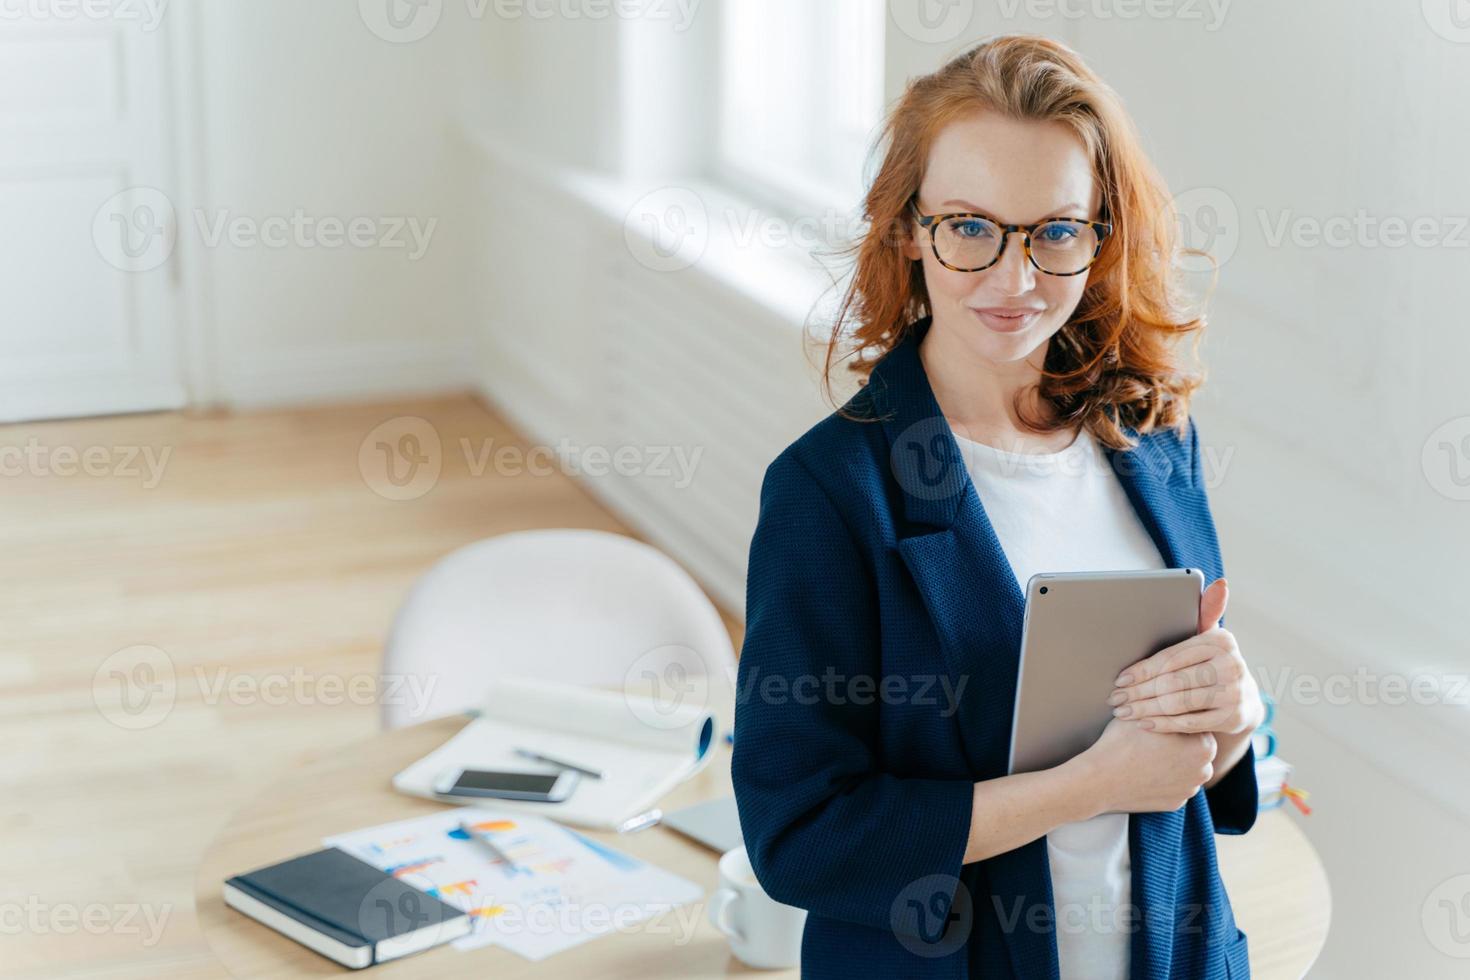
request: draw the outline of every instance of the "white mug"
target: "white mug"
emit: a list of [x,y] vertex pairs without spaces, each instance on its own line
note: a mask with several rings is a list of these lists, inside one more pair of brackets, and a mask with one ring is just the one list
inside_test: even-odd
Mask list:
[[710,922],[729,939],[734,955],[748,966],[763,969],[787,968],[799,965],[802,939],[807,911],[774,901],[763,891],[752,869],[746,848],[742,846],[725,853],[719,861],[719,886],[711,898],[708,913]]

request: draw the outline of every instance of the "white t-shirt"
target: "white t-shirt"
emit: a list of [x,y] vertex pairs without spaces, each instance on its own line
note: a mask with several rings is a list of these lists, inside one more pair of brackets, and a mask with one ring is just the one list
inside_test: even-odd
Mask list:
[[[955,435],[979,497],[1023,592],[1030,577],[1037,572],[1164,569],[1163,560],[1100,446],[1085,428],[1068,448],[1052,454],[1011,453]],[[1129,974],[1131,928],[1138,924],[1125,913],[1132,896],[1127,813],[1109,813],[1058,827],[1046,837],[1056,914],[1056,933],[1061,980],[1126,980]]]

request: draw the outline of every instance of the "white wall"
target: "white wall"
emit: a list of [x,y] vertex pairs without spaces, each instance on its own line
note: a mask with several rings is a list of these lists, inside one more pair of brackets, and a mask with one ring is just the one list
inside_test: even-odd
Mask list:
[[[181,64],[183,141],[194,178],[180,200],[180,248],[189,252],[196,303],[192,324],[204,353],[195,363],[195,389],[203,399],[245,405],[437,389],[465,385],[466,326],[459,260],[467,225],[451,127],[458,90],[455,25],[447,21],[416,43],[394,43],[372,33],[355,3],[304,3],[282,0],[206,4],[197,2],[168,15],[187,19],[193,57]],[[328,247],[333,238],[305,236],[315,247],[298,244],[293,231],[287,247],[210,242],[206,230],[224,217],[258,223],[299,213],[311,220],[369,218],[361,239],[373,245]],[[410,235],[409,220],[418,222],[419,240]]]
[[[1446,455],[1420,458],[1441,423],[1470,416],[1470,338],[1463,306],[1470,233],[1447,220],[1434,233],[1460,236],[1456,247],[1389,247],[1368,232],[1345,246],[1274,244],[1265,231],[1285,219],[1300,228],[1362,211],[1377,219],[1470,216],[1470,186],[1463,177],[1470,139],[1462,93],[1470,90],[1470,46],[1437,34],[1424,12],[1436,4],[1226,3],[1221,21],[1207,4],[1159,3],[1160,17],[1138,16],[1144,4],[1060,3],[985,6],[959,35],[927,44],[899,30],[890,31],[889,92],[986,34],[1036,30],[1070,43],[1123,96],[1150,151],[1196,230],[1218,213],[1220,234],[1208,245],[1226,259],[1202,351],[1210,376],[1194,409],[1208,453],[1214,453],[1212,500],[1233,595],[1227,620],[1259,675],[1319,682],[1386,674],[1456,683],[1470,668],[1466,628],[1470,503],[1440,491],[1453,485]],[[1466,963],[1437,949],[1420,915],[1442,881],[1470,872],[1470,783],[1464,780],[1467,706],[1368,703],[1356,694],[1331,704],[1293,682],[1279,690],[1281,746],[1317,811],[1300,821],[1323,855],[1334,891],[1333,930],[1313,977],[1463,977]],[[1458,463],[1470,472],[1470,443]]]

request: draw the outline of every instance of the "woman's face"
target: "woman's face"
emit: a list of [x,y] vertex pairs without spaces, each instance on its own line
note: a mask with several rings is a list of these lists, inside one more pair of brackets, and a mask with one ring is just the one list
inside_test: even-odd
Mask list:
[[[1002,223],[1029,224],[1051,217],[1098,218],[1098,191],[1087,150],[1073,131],[1061,123],[1016,120],[988,111],[951,122],[933,144],[917,200],[921,213],[980,212]],[[1055,276],[1041,272],[1027,259],[1021,234],[1008,235],[999,262],[976,272],[957,272],[939,263],[930,244],[929,231],[911,222],[913,238],[903,247],[906,257],[922,261],[933,317],[932,332],[942,335],[944,349],[968,351],[998,364],[1022,360],[1037,351],[1066,323],[1082,297],[1089,275]]]

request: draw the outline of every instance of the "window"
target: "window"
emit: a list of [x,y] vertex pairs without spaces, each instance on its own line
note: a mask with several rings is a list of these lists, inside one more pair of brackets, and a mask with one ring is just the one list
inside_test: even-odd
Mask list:
[[864,191],[863,166],[883,110],[883,42],[885,6],[880,0],[735,0],[721,4],[719,122],[714,166],[718,177],[740,190],[787,210],[836,208],[844,212],[857,207]]

